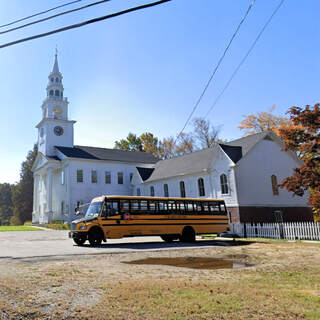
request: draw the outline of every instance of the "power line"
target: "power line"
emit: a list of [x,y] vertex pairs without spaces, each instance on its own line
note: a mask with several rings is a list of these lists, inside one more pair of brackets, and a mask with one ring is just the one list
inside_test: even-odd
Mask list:
[[211,82],[217,71],[223,60],[233,41],[240,29],[242,25],[246,19],[256,0],[252,0],[252,1],[247,10],[245,14],[238,25],[229,42],[225,49],[216,66],[213,72],[205,86],[201,94],[192,110],[185,123],[182,129],[175,140],[175,143],[177,140],[184,130],[189,122],[192,116],[198,107],[208,88]]
[[156,2],[145,4],[140,6],[134,7],[118,12],[110,14],[100,17],[89,20],[79,23],[71,25],[61,28],[50,31],[45,33],[39,34],[25,38],[24,38],[0,45],[0,49],[10,46],[18,44],[24,42],[48,36],[53,34],[58,33],[77,28],[82,27],[86,25],[115,17],[126,14],[132,12],[144,9],[165,3],[166,2],[173,1],[171,0],[162,0]]
[[235,76],[250,54],[265,30],[272,20],[275,15],[278,11],[285,1],[286,0],[282,0],[273,12],[269,18],[266,22],[256,38],[243,58],[238,65],[235,70],[232,74],[225,86],[219,95],[218,95],[213,104],[206,114],[205,117],[206,118],[215,106],[229,86]]
[[31,15],[17,20],[11,22],[3,25],[0,25],[0,28],[12,25],[17,23],[34,17],[42,14],[47,13],[54,10],[79,2],[83,1],[81,0],[74,0],[76,1],[69,2],[62,5],[57,6],[53,8],[48,9],[44,11],[37,13]]
[[0,31],[0,34],[4,34],[10,32],[35,24],[43,22],[60,16],[71,13],[81,10],[86,9],[92,6],[98,5],[103,3],[111,1],[112,0],[101,0],[81,7],[66,11],[41,19],[25,24],[20,26],[9,29],[4,31]]

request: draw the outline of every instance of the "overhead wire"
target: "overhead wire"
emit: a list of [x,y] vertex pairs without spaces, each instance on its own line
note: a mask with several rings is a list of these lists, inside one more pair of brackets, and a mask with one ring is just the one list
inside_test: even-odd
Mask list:
[[20,29],[25,28],[25,27],[40,23],[60,16],[78,11],[97,5],[107,2],[112,1],[110,0],[102,0],[77,8],[62,12],[51,16],[34,21],[20,26],[5,30],[6,31],[0,31],[0,34],[4,34],[10,32]]
[[47,32],[24,38],[20,39],[0,45],[0,49],[18,44],[24,42],[44,37],[54,34],[77,28],[83,27],[83,26],[87,25],[101,21],[112,18],[132,12],[144,9],[158,5],[163,4],[173,0],[162,0],[150,3],[149,3],[135,7],[129,8],[122,11],[117,12],[96,18],[84,21],[84,22],[79,23],[71,25],[57,29]]
[[236,68],[227,82],[223,89],[217,97],[212,105],[206,114],[204,118],[207,118],[210,113],[218,102],[224,93],[227,89],[239,70],[245,62],[257,43],[261,37],[263,33],[281,7],[285,1],[286,0],[281,0],[281,1],[272,13],[271,15],[266,22],[257,36],[247,52]]
[[254,4],[256,0],[252,0],[245,14],[238,25],[233,34],[222,54],[210,77],[200,95],[197,101],[187,119],[182,129],[176,138],[175,143],[185,129],[194,113],[198,107],[205,94],[213,79],[228,51],[232,43],[246,19]]
[[49,9],[48,9],[44,11],[39,12],[28,16],[17,20],[15,20],[9,23],[2,25],[0,25],[0,28],[9,26],[25,20],[41,15],[57,9],[70,5],[76,3],[83,1],[81,0],[76,0],[69,2]]

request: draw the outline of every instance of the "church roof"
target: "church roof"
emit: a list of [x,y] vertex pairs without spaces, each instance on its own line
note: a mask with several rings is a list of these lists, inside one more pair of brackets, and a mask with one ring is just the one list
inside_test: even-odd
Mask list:
[[208,149],[201,150],[177,157],[165,160],[158,161],[155,166],[155,168],[149,179],[145,182],[149,182],[153,181],[172,177],[177,176],[181,176],[192,173],[204,171],[209,168],[210,164],[213,160],[216,148],[206,148]]
[[138,152],[126,151],[115,149],[102,148],[83,146],[66,147],[56,146],[56,150],[57,149],[67,157],[70,158],[89,159],[107,161],[133,162],[138,163],[155,163],[159,160],[151,154],[144,152]]
[[151,175],[154,170],[154,168],[148,168],[136,167],[142,180],[144,181],[148,179]]
[[226,142],[225,145],[232,146],[237,146],[242,148],[242,156],[245,156],[251,149],[256,143],[265,138],[270,134],[270,131],[267,131],[263,132],[246,136],[229,142]]

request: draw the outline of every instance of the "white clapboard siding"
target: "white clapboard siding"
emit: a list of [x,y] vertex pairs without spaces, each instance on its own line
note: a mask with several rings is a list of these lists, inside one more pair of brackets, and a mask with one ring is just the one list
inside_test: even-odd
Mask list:
[[264,223],[250,224],[246,223],[230,224],[230,232],[237,235],[241,237],[254,237],[283,239],[296,240],[294,239],[303,240],[320,240],[320,223],[316,222],[294,222],[290,223]]

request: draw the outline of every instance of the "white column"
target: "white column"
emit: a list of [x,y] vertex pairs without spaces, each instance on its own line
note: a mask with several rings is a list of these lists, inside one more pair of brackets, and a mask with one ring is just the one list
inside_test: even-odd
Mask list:
[[34,175],[33,195],[33,206],[32,219],[32,223],[36,223],[39,222],[39,213],[37,212],[38,210],[38,189],[39,191],[38,184],[38,175]]
[[52,218],[52,179],[52,168],[50,168],[48,169],[47,178],[47,195],[46,193],[47,199],[47,216],[48,222],[50,222]]

